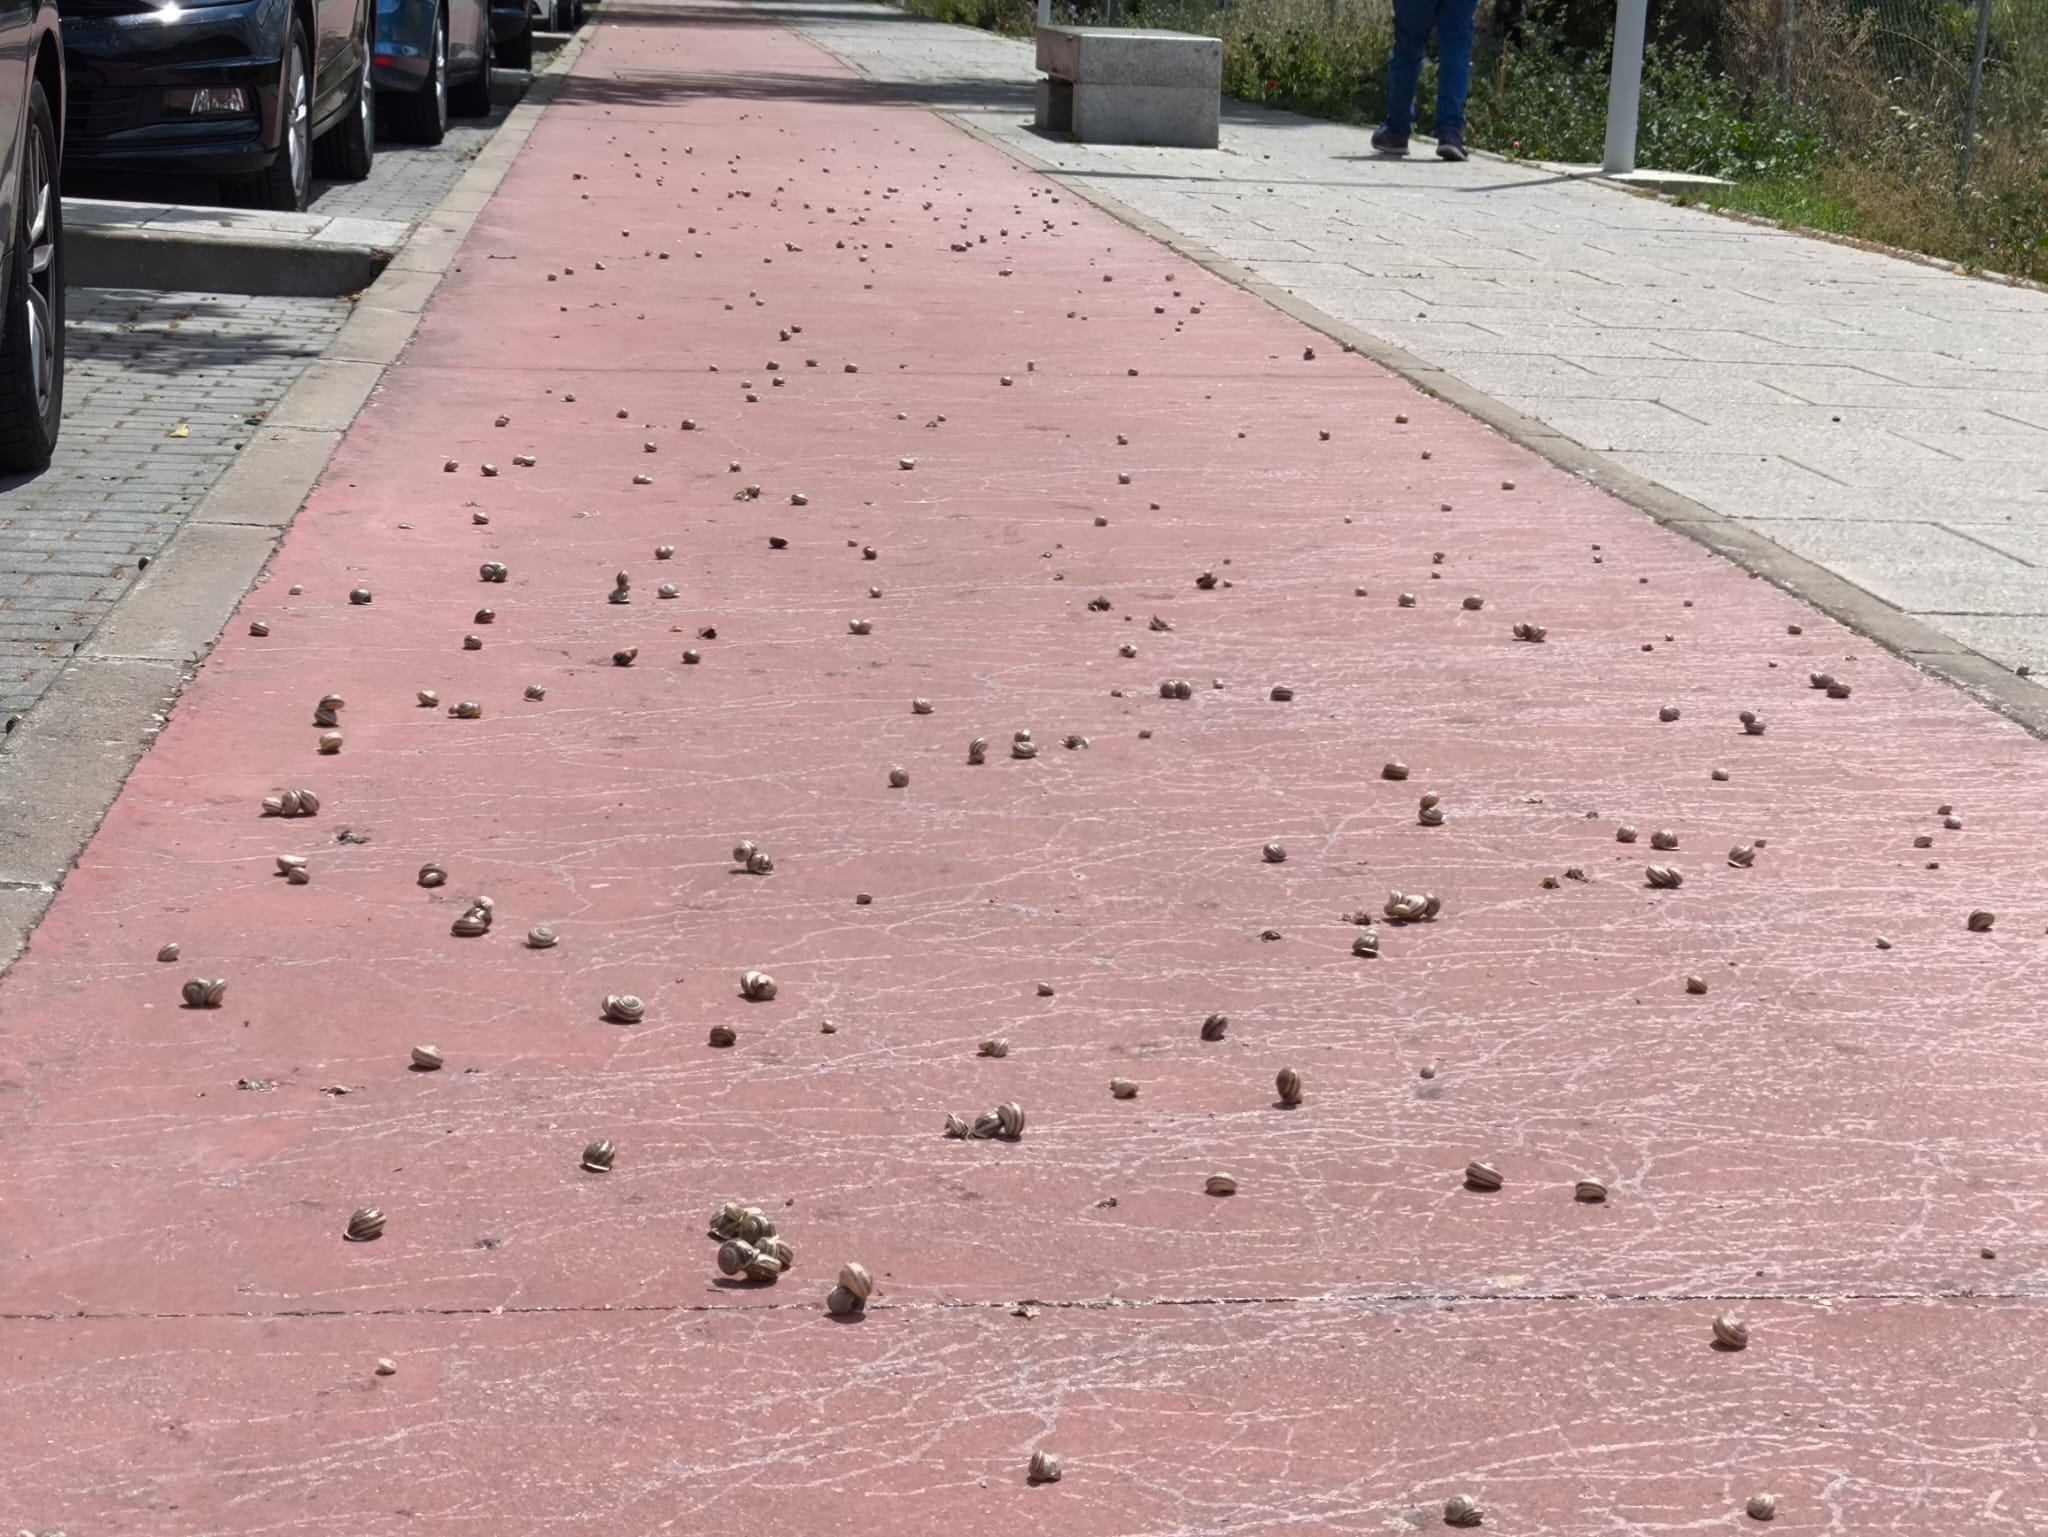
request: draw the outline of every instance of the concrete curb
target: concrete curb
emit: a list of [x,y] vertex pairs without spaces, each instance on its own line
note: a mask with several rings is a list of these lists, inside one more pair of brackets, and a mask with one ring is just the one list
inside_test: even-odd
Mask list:
[[330,242],[285,243],[132,228],[85,225],[67,229],[65,247],[66,279],[69,286],[224,293],[284,297],[336,297],[369,289],[393,257],[389,248]]
[[[1784,549],[1720,512],[1643,477],[1428,362],[1306,302],[1131,207],[1082,176],[1071,175],[948,109],[926,109],[1199,266],[1488,425],[1501,435],[1803,601],[1935,677],[1955,686],[2039,737],[2048,738],[2048,692],[1816,563]],[[874,77],[807,33],[807,40],[865,78]]]
[[396,361],[481,208],[497,189],[592,34],[589,22],[534,78],[528,91],[448,194],[364,291],[353,315],[289,391],[191,516],[0,747],[0,803],[14,812],[0,821],[0,975],[27,948],[31,932],[237,606],[265,570],[286,530],[325,469],[328,457],[390,364]]

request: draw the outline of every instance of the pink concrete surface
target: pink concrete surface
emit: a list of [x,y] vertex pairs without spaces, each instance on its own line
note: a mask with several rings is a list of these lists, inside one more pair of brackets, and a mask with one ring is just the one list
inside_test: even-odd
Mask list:
[[[1734,1530],[1751,1484],[1782,1493],[1782,1531],[2036,1530],[2048,1517],[2032,1415],[2045,1253],[2048,759],[2011,724],[1148,242],[740,9],[645,5],[607,16],[395,368],[0,991],[0,1307],[12,1356],[0,1425],[1,1519],[77,1531],[724,1530],[951,1532],[986,1515],[1099,1534],[1389,1530],[1467,1484],[1513,1533]],[[734,1195],[776,1210],[799,1265],[775,1288],[721,1284],[703,1223]],[[1439,892],[1445,911],[1356,959],[1346,915],[1402,888]],[[889,1305],[843,1330],[820,1307],[840,1259],[872,1267]],[[945,1140],[943,1119],[1017,1098],[1030,1118],[1017,1145]],[[1702,1343],[1714,1311],[1755,1302],[1758,1342],[1737,1358]],[[1024,1457],[1052,1435],[1074,1469],[1056,1490],[1021,1488]],[[297,784],[322,794],[316,819],[262,819],[261,796]],[[341,693],[344,752],[317,756],[312,708]],[[452,938],[449,923],[478,892],[497,903],[490,936]],[[188,976],[229,978],[224,1009],[180,1007]],[[389,1213],[381,1241],[341,1240],[359,1205]],[[639,1026],[602,1022],[608,992],[646,998]],[[776,857],[766,878],[731,866],[741,836]],[[1494,1195],[1460,1187],[1471,1158],[1506,1171]],[[577,1168],[594,1137],[618,1143],[613,1174]],[[1275,1107],[1274,1072],[1305,1074],[1305,1104]],[[774,1002],[739,1000],[747,968],[778,978]],[[1645,889],[1652,858],[1686,872],[1680,891]],[[1819,667],[1854,682],[1847,701],[1807,687]],[[1607,1206],[1572,1201],[1582,1175],[1611,1181]],[[284,852],[311,858],[306,887],[273,873]],[[1423,791],[1444,796],[1447,825],[1416,825]],[[448,1054],[439,1074],[407,1070],[418,1042]]]

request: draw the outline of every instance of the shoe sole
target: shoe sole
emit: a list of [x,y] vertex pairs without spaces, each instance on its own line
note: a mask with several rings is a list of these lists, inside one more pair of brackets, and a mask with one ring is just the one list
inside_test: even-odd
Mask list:
[[1452,150],[1439,145],[1437,152],[1438,159],[1448,162],[1463,163],[1469,161],[1469,153],[1461,149]]

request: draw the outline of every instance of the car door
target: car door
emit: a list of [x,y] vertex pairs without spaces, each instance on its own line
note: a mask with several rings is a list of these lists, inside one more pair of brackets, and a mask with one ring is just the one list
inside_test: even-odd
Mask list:
[[[20,177],[18,162],[29,81],[30,50],[34,39],[34,0],[0,0],[0,254],[12,253],[15,241]],[[58,110],[58,102],[51,101],[52,111]]]
[[444,0],[448,6],[450,29],[450,72],[459,77],[467,76],[480,62],[488,33],[489,21],[486,0]]
[[317,29],[315,75],[315,123],[325,120],[352,93],[362,65],[361,47],[366,33],[363,19],[375,0],[316,0]]

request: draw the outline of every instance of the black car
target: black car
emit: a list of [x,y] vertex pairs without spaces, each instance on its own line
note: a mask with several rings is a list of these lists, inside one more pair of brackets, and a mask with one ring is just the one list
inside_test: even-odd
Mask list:
[[65,151],[76,168],[170,167],[218,175],[229,203],[284,211],[305,209],[315,171],[335,179],[361,180],[371,168],[375,134],[375,90],[371,79],[376,0],[64,0],[64,39],[69,85]]
[[48,466],[56,441],[61,417],[64,346],[60,179],[65,82],[57,9],[52,0],[21,0],[0,7],[0,233],[0,269],[4,272],[4,312],[0,312],[0,471],[36,471]]
[[533,45],[537,5],[534,0],[490,0],[490,24],[497,63],[509,69],[526,70],[532,67]]

